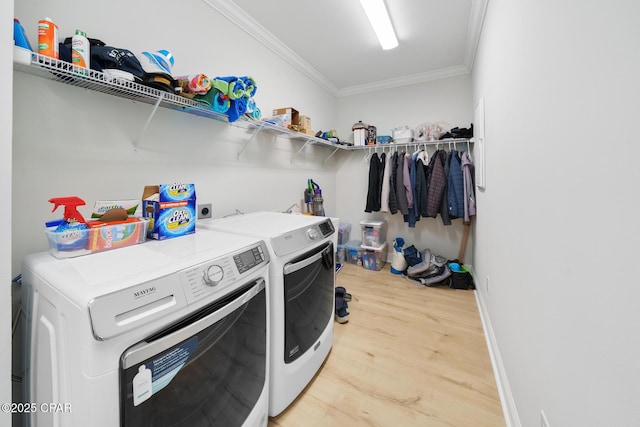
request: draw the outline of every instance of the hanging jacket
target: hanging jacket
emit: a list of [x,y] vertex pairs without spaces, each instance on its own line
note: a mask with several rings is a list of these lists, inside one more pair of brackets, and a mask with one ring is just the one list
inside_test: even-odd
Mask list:
[[451,157],[451,152],[449,152],[446,157],[444,166],[444,170],[446,181],[445,189],[444,189],[440,207],[439,211],[443,225],[452,225],[451,219],[449,215],[448,204],[448,183]]
[[456,150],[451,150],[451,157],[448,184],[448,202],[449,214],[451,218],[460,218],[464,217],[464,188],[463,175],[461,167],[459,155]]
[[380,163],[378,173],[378,180],[377,184],[378,186],[377,191],[376,200],[378,211],[380,211],[382,207],[382,194],[383,180],[386,163],[386,155],[383,151],[380,156]]
[[407,154],[406,158],[409,158],[408,164],[410,180],[410,187],[411,199],[413,203],[409,208],[409,212],[404,219],[408,224],[409,228],[415,228],[416,223],[419,219],[419,212],[417,207],[418,203],[416,199],[416,164],[417,152],[412,155]]
[[474,188],[473,175],[473,162],[466,151],[462,154],[461,165],[463,173],[464,193],[464,222],[470,222],[470,217],[476,214],[476,209]]
[[416,171],[415,194],[414,204],[416,207],[416,212],[418,216],[426,217],[427,202],[428,190],[426,172],[428,162],[426,152],[422,150],[418,155],[416,161]]
[[398,212],[396,180],[397,178],[397,167],[398,155],[397,151],[392,154],[390,158],[390,163],[391,168],[389,176],[389,211],[392,215]]
[[437,150],[436,154],[434,155],[435,159],[428,184],[427,216],[435,218],[440,208],[443,192],[446,186],[446,180],[444,170],[444,162],[446,161],[447,153],[443,150]]
[[401,152],[398,156],[397,160],[396,187],[396,195],[398,210],[402,215],[408,215],[409,207],[407,197],[407,193],[406,188],[404,182],[404,164],[405,152]]
[[[390,176],[392,156],[388,156],[383,161],[383,170],[381,191],[380,204],[380,212],[389,212],[390,186]],[[381,155],[385,157],[385,152]]]
[[379,183],[380,159],[377,153],[373,153],[370,159],[369,178],[365,212],[369,213],[381,210],[380,209],[379,190]]
[[408,152],[404,154],[403,173],[403,181],[407,199],[407,204],[408,208],[413,207],[413,193],[411,180],[410,171],[409,167],[411,162],[411,156]]

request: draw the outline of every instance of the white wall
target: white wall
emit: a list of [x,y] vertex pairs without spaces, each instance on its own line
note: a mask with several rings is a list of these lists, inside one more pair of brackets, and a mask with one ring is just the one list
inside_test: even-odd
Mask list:
[[[7,348],[11,340],[11,303],[10,286],[6,286],[13,276],[11,274],[11,238],[12,230],[10,225],[4,232],[4,238],[0,240],[0,276],[3,284],[0,288],[0,342]],[[5,197],[10,200],[11,188],[11,178],[12,166],[11,161],[12,107],[11,96],[5,96],[1,102],[0,129],[0,150],[5,154],[0,157],[0,185],[5,191]],[[8,60],[13,54],[12,42],[13,30],[11,24],[13,17],[13,2],[4,2],[0,7],[0,56],[8,59],[0,62],[0,78],[4,81],[11,81],[13,71],[12,62]],[[0,379],[0,403],[11,402],[11,388],[12,384],[9,374],[11,370],[11,352],[3,351],[0,355],[0,371],[2,375]],[[10,413],[0,410],[0,425],[10,425],[11,420]],[[10,209],[5,209],[3,217],[6,223],[11,224],[12,218]]]
[[[213,202],[213,217],[225,216],[235,211],[282,210],[301,201],[308,177],[312,178],[322,186],[326,213],[334,215],[336,202],[335,158],[321,164],[330,151],[310,145],[291,162],[302,143],[260,132],[237,161],[237,155],[252,133],[215,121],[159,108],[137,149],[133,146],[152,110],[150,106],[16,72],[14,80],[13,193],[13,274],[19,273],[21,259],[25,254],[48,249],[43,227],[44,221],[59,217],[62,212],[50,213],[53,206],[46,201],[55,196],[77,195],[88,202],[82,213],[88,214],[95,200],[114,198],[140,198],[144,185],[179,181],[196,183],[198,203]],[[153,1],[128,2],[117,0],[96,12],[93,6],[55,1],[32,0],[27,3],[17,3],[15,13],[25,27],[33,44],[36,39],[37,20],[47,15],[60,26],[60,39],[72,35],[77,27],[110,45],[134,51],[169,49],[175,57],[174,75],[205,72],[208,76],[251,75],[259,85],[255,99],[266,117],[277,107],[293,106],[312,119],[314,127],[327,128],[335,122],[335,97],[311,81],[200,0],[183,1],[179,7],[160,7]]]
[[[376,126],[379,135],[390,135],[393,128],[406,125],[412,128],[427,122],[446,122],[451,127],[469,127],[473,119],[473,112],[471,100],[471,75],[464,75],[409,86],[338,98],[338,134],[343,139],[348,139],[352,125],[360,120]],[[340,167],[337,176],[338,193],[337,206],[337,213],[341,220],[352,224],[351,238],[360,240],[360,220],[386,219],[388,223],[387,241],[391,244],[396,237],[403,237],[407,245],[414,244],[418,250],[429,248],[435,253],[451,259],[458,257],[463,228],[461,219],[454,219],[451,226],[443,226],[441,218],[420,218],[415,227],[410,229],[400,213],[392,215],[388,213],[365,213],[368,180],[369,162],[362,162],[366,155],[366,151],[339,152]],[[464,261],[468,264],[473,263],[472,242],[470,237]],[[437,148],[430,146],[427,151],[433,154]]]
[[479,193],[474,266],[502,368],[513,425],[538,426],[543,409],[550,426],[640,426],[640,342],[638,335],[640,288],[633,269],[639,257],[636,188],[640,175],[637,160],[640,153],[637,137],[640,61],[640,4],[632,0],[605,2],[564,1],[517,2],[492,0],[489,4],[473,74],[474,102],[485,97],[486,123],[486,191]]

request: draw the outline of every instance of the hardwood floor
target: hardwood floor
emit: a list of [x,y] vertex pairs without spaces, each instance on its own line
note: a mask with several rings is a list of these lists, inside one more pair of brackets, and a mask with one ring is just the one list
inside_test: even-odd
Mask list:
[[334,343],[325,364],[300,396],[280,415],[269,420],[269,427],[354,426],[358,425],[403,427],[408,426],[492,427],[505,425],[504,419],[475,297],[474,291],[419,287],[389,272],[387,264],[379,273],[348,264],[336,275],[337,286],[344,286],[353,297],[349,305],[349,322],[345,324],[334,323]]

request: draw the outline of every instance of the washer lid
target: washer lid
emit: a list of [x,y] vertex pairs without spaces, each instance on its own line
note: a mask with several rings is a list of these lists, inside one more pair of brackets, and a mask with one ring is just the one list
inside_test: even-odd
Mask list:
[[195,234],[159,241],[151,240],[140,244],[75,258],[57,259],[47,252],[27,256],[24,263],[25,269],[30,270],[43,279],[46,283],[83,307],[95,297],[155,280],[173,274],[176,287],[181,287],[179,278],[173,273],[178,271],[225,255],[258,243],[262,239],[208,230],[198,230]]
[[313,225],[319,224],[329,219],[328,217],[314,216],[273,212],[261,211],[205,221],[200,221],[197,225],[207,228],[212,225],[219,230],[224,229],[228,231],[232,229],[237,230],[242,230],[247,234],[258,236],[271,237],[292,231],[298,229],[303,229]]
[[231,231],[243,235],[250,235],[260,237],[268,241],[270,247],[277,256],[283,256],[298,251],[307,249],[318,242],[332,235],[335,231],[332,221],[327,217],[300,215],[275,212],[257,212],[217,219],[202,221],[198,223],[198,227],[217,230]]

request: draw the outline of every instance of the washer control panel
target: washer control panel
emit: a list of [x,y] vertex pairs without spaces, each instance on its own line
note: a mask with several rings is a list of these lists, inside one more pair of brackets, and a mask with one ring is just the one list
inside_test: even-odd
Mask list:
[[234,261],[237,268],[240,274],[245,272],[264,262],[266,258],[265,255],[265,249],[261,246],[256,246],[256,247],[233,256]]
[[236,285],[246,275],[251,274],[254,269],[265,265],[270,261],[265,244],[261,240],[260,244],[243,249],[222,257],[183,270],[178,273],[185,292],[188,303],[192,303],[215,293],[220,292],[230,286]]

